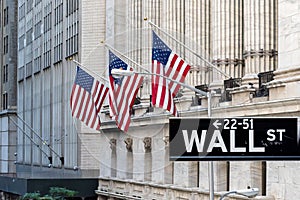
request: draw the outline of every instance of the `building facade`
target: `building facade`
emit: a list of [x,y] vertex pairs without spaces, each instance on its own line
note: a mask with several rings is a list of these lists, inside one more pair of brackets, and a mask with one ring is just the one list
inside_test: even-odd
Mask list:
[[[0,102],[1,100],[0,107],[0,183],[7,177],[16,177],[16,168],[15,163],[16,159],[15,155],[16,151],[17,139],[16,125],[14,123],[16,120],[17,92],[16,80],[17,66],[17,42],[16,44],[17,36],[17,1],[0,0],[0,32],[1,36],[0,43],[0,87],[1,95]],[[0,188],[0,197],[5,197]]]
[[[298,2],[286,0],[282,1],[218,0],[175,1],[171,0],[139,1],[133,0],[123,1],[106,1],[106,12],[107,20],[106,27],[107,35],[106,42],[121,52],[119,56],[134,67],[137,71],[141,70],[138,64],[151,70],[151,30],[155,30],[169,46],[191,64],[192,68],[186,82],[200,89],[213,91],[211,116],[219,118],[230,117],[299,117],[299,79],[299,54],[300,48],[298,43],[299,35],[298,19],[300,12]],[[96,192],[101,199],[208,199],[209,183],[208,162],[169,162],[168,120],[171,114],[157,108],[151,113],[150,93],[150,80],[146,80],[138,95],[141,99],[139,104],[135,105],[131,125],[127,133],[120,132],[108,116],[108,110],[103,109],[102,118],[106,120],[102,125],[101,142],[99,146],[101,151],[99,187]],[[214,171],[216,199],[224,191],[245,189],[249,186],[259,188],[261,199],[293,199],[298,198],[299,178],[296,174],[299,169],[299,161],[246,161],[232,162],[219,161],[213,163]],[[184,88],[176,104],[181,117],[208,117],[207,97],[198,96]],[[149,20],[159,26],[163,31],[150,24]],[[166,35],[164,31],[175,37],[177,41]],[[203,60],[211,62],[214,67]],[[181,45],[178,40],[186,45]]]
[[[20,0],[18,1],[1,1],[1,46],[5,47],[1,53],[1,83],[3,79],[9,83],[1,84],[1,90],[3,97],[0,102],[8,108],[14,105],[14,141],[7,141],[7,134],[1,130],[0,145],[1,159],[0,164],[2,173],[8,173],[4,165],[9,162],[3,159],[12,159],[12,167],[13,177],[4,177],[0,185],[0,189],[3,193],[5,199],[14,198],[29,192],[39,191],[43,194],[47,193],[51,186],[64,187],[78,191],[78,196],[96,198],[94,192],[99,174],[99,149],[88,147],[97,146],[100,142],[97,132],[89,130],[71,116],[70,101],[71,89],[75,78],[76,64],[73,60],[88,66],[90,70],[102,73],[105,62],[98,57],[105,57],[91,50],[96,47],[105,36],[104,26],[105,26],[104,4],[98,1],[60,0]],[[104,48],[97,48],[98,52],[104,52]],[[14,89],[15,97],[8,93]],[[14,50],[14,54],[10,53]]]
[[17,5],[16,1],[1,1],[1,61],[1,103],[1,110],[16,109],[17,102],[17,98],[16,94],[17,88],[15,83],[16,81],[17,52],[17,43],[15,42],[17,37]]
[[[83,132],[82,128],[72,119],[69,102],[71,90],[74,81],[76,64],[72,60],[80,62],[84,57],[88,60],[87,65],[92,66],[97,62],[97,58],[88,56],[89,51],[88,47],[97,45],[102,38],[100,33],[94,35],[88,32],[95,32],[101,30],[100,23],[93,21],[94,28],[91,24],[84,23],[90,18],[97,18],[97,13],[90,9],[101,9],[101,5],[95,4],[93,8],[90,4],[83,1],[73,0],[64,1],[59,0],[57,1],[18,1],[19,15],[18,24],[18,38],[19,42],[18,55],[18,115],[20,118],[19,123],[25,132],[18,131],[18,143],[22,144],[18,150],[18,167],[24,168],[23,172],[25,177],[27,171],[26,167],[29,166],[30,174],[40,176],[39,172],[40,166],[50,167],[49,174],[53,168],[65,169],[65,174],[70,169],[70,176],[81,176],[87,168],[90,173],[96,167],[91,158],[90,163],[86,162],[88,155],[81,155],[86,151],[78,147],[84,148],[85,140],[92,139],[95,133],[92,133],[86,137],[81,137],[79,133]],[[31,140],[23,133],[28,131],[35,138]],[[83,175],[93,177],[99,173],[96,169],[92,174]],[[35,166],[37,166],[37,171],[31,173]],[[77,168],[81,170],[73,172]],[[58,173],[57,177],[62,177]]]
[[[98,199],[208,199],[209,182],[208,162],[169,162],[169,112],[151,106],[151,80],[146,78],[138,94],[140,100],[134,106],[130,130],[125,134],[117,129],[115,122],[110,119],[108,106],[104,104],[101,116],[102,121],[100,133],[91,130],[77,120],[72,118],[69,100],[75,74],[76,61],[95,76],[105,76],[107,63],[107,48],[113,51],[137,70],[142,70],[136,63],[151,70],[151,30],[155,31],[172,49],[193,66],[185,82],[200,89],[212,91],[211,117],[299,117],[300,89],[300,58],[299,34],[300,2],[289,0],[272,0],[268,1],[252,0],[111,0],[104,1],[88,0],[28,0],[8,1],[1,0],[1,58],[1,105],[0,166],[1,174],[0,189],[2,199],[13,199],[27,192],[46,191],[51,186],[61,186],[87,193],[80,196],[98,195]],[[253,161],[227,162],[214,162],[215,193],[216,199],[224,191],[256,187],[260,189],[260,199],[298,199],[299,181],[299,161]],[[206,97],[199,96],[183,87],[175,101],[181,117],[208,117],[208,101]],[[163,29],[150,25],[149,20]],[[176,41],[163,32],[173,35]],[[236,196],[230,199],[240,198]]]

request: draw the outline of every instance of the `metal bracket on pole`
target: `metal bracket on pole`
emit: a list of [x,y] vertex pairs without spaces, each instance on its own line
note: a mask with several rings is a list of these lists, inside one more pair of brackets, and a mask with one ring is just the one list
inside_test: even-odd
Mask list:
[[17,118],[21,120],[23,124],[24,123],[38,138],[42,141],[42,143],[48,147],[56,156],[60,158],[60,156],[47,142],[43,140],[43,139],[32,127],[28,124],[18,115],[17,114]]
[[40,147],[40,145],[35,142],[32,138],[32,137],[27,134],[24,129],[19,126],[16,121],[14,121],[9,115],[9,119],[14,123],[12,124],[15,124],[24,135],[27,136],[28,139],[30,139],[30,141],[40,149],[42,153],[44,153],[47,157],[48,159],[49,155]]

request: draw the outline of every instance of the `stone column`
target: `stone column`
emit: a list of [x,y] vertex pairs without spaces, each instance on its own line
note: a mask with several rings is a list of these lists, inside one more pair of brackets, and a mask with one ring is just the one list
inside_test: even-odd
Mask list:
[[143,141],[144,145],[145,152],[144,157],[144,181],[151,181],[152,179],[152,141],[151,137],[145,137]]
[[[185,7],[184,5],[185,12],[185,16],[184,20],[185,26],[185,44],[195,51],[198,55],[210,61],[211,49],[211,23],[211,0],[200,0],[192,1],[188,0],[190,1],[185,1]],[[202,60],[191,52],[186,49],[185,54],[188,61],[192,68],[185,82],[194,86],[208,84],[212,81],[212,72],[207,63]]]
[[165,143],[165,156],[164,173],[164,183],[167,184],[172,184],[173,182],[173,173],[174,163],[170,161],[169,160],[169,149],[170,151],[169,144],[169,136],[165,136],[163,139],[163,140]]
[[110,139],[111,156],[111,177],[116,177],[117,175],[117,160],[116,145],[116,139]]
[[[198,182],[199,178],[198,171],[199,167],[198,166],[198,162],[180,162],[176,161],[174,164],[174,185],[178,185],[184,187],[189,187],[193,188],[194,187],[198,187]],[[207,184],[208,186],[208,181]]]
[[[124,59],[136,71],[140,71],[144,72],[144,70],[137,66],[135,63],[137,63],[145,68],[149,70],[151,69],[151,41],[152,41],[150,33],[151,33],[150,29],[148,30],[144,27],[149,27],[148,22],[144,21],[145,16],[150,19],[154,10],[156,10],[156,6],[153,8],[149,5],[149,1],[129,0],[122,2],[127,2],[126,7],[119,6],[119,10],[125,10],[127,7],[126,13],[126,17],[122,20],[126,20],[126,33],[121,39],[125,40],[127,45],[125,51],[130,60]],[[144,82],[137,95],[140,99],[141,102],[140,107],[146,108],[149,104],[149,100],[151,84],[149,76],[145,76]],[[144,112],[144,108],[142,112]]]
[[[275,55],[271,58],[270,52],[277,45],[273,42],[276,41],[273,33],[275,24],[272,20],[274,16],[274,6],[271,1],[249,0],[245,0],[243,5],[244,27],[244,46],[245,74],[242,79],[242,86],[233,90],[232,93],[232,103],[235,104],[249,103],[251,99],[251,94],[258,86],[258,73],[272,70],[274,67],[270,61],[275,59]],[[261,185],[257,185],[258,183],[262,183],[262,176],[258,176],[255,174],[261,174],[262,172],[261,162],[255,162],[230,162],[230,177],[243,177],[243,179],[236,179],[230,178],[230,189],[245,189],[248,185],[252,187],[252,183],[255,183],[256,187],[261,188]]]
[[[214,181],[214,190],[215,192],[222,191],[226,191],[227,189],[227,176],[228,178],[227,169],[227,162],[223,161],[215,161],[213,162],[214,170],[214,177],[213,175]],[[199,161],[199,188],[202,190],[209,190],[209,184],[210,180],[209,173],[209,168],[210,162],[205,162],[201,161],[200,163]]]
[[258,85],[258,78],[257,73],[275,70],[277,63],[276,21],[275,19],[277,15],[276,10],[277,6],[276,4],[276,0],[269,1],[251,0],[245,0],[244,3],[244,44],[245,74],[243,78],[243,85],[247,85],[251,82],[256,88]]
[[[223,30],[222,23],[222,18],[221,14],[222,6],[221,4],[224,3],[224,0],[218,1],[220,0],[216,0],[212,1],[212,25],[211,29],[212,39],[212,54],[213,64],[220,69],[221,69],[221,65],[219,65],[220,61],[226,56],[221,53],[223,53],[222,48],[223,48],[222,43],[222,37],[221,30]],[[218,89],[223,88],[223,81],[224,77],[214,69],[212,69],[213,75],[213,79],[211,84],[210,82],[210,88],[213,89]]]
[[133,179],[133,155],[132,148],[133,142],[132,138],[127,138],[123,141],[125,142],[127,151],[126,156],[126,178],[129,179]]
[[246,0],[243,7],[244,25],[244,50],[243,54],[245,65],[244,75],[242,79],[242,87],[236,88],[232,92],[232,104],[236,105],[239,104],[252,102],[253,95],[259,87],[259,81],[258,74],[263,72],[274,71],[277,67],[277,36],[276,32],[277,20],[276,21],[277,13],[277,5],[276,0],[269,1],[251,0]]
[[300,42],[299,44],[300,36],[300,25],[299,21],[300,13],[300,1],[295,1],[285,0],[279,2],[278,7],[278,38],[279,42],[278,47],[279,47],[278,68],[274,73],[275,76],[273,81],[269,84],[269,95],[270,100],[274,100],[288,98],[295,98],[300,97],[300,92],[299,88],[300,84]]
[[[264,170],[263,172],[262,162],[261,162],[260,162],[238,161],[240,162],[230,162],[230,168],[229,166],[230,172],[230,181],[229,186],[230,186],[229,190],[247,189],[248,186],[255,188],[259,188],[261,194],[263,191],[263,178]],[[237,177],[244,177],[242,178],[235,178]]]
[[[232,95],[233,104],[250,103],[252,97],[251,93],[253,93],[258,86],[258,73],[275,70],[277,53],[276,48],[276,26],[276,21],[274,20],[276,16],[276,7],[275,0],[270,1],[250,0],[245,0],[243,5],[244,27],[244,49],[245,73],[242,79],[242,86],[233,90]],[[230,162],[230,177],[240,177],[243,173],[245,178],[241,180],[231,180],[230,185],[231,189],[243,189],[249,185],[249,186],[261,188],[262,180],[262,167],[261,162],[249,162],[245,163],[241,162]]]
[[[298,98],[300,97],[300,54],[300,21],[299,23],[300,15],[300,1],[284,0],[278,1],[278,57],[278,68],[274,73],[274,80],[268,84],[270,100],[280,100]],[[298,193],[295,193],[295,183],[299,181],[298,172],[297,172],[299,163],[295,162],[288,162],[267,162],[267,181],[268,179],[267,187],[268,189],[267,194],[271,194],[279,198],[278,200],[297,198]],[[285,178],[290,176],[290,179]],[[282,187],[283,184],[287,187]]]
[[[222,73],[218,72],[217,70],[213,69],[213,81],[210,85],[210,90],[220,89],[224,89],[223,85],[223,81],[229,79],[229,77],[234,78],[242,78],[244,70],[242,50],[243,46],[242,40],[243,38],[243,26],[242,28],[243,20],[242,16],[243,10],[243,6],[242,1],[230,0],[214,0],[211,7],[212,11],[212,25],[211,29],[212,39],[212,50],[213,63]],[[227,189],[227,162],[214,162],[214,167],[215,191],[223,191]],[[217,101],[215,96],[213,98],[213,103]],[[223,94],[227,91],[223,90]]]
[[[242,40],[243,32],[242,25],[243,23],[242,18],[243,6],[241,1],[229,0],[214,0],[212,7],[212,26],[211,30],[212,34],[212,41],[213,53],[212,51],[213,61],[214,65],[225,74],[228,76],[223,75],[215,70],[213,74],[213,83],[220,82],[223,86],[223,80],[230,77],[235,78],[241,78],[243,75],[243,66],[242,49],[243,45]],[[212,87],[217,84],[211,84]]]

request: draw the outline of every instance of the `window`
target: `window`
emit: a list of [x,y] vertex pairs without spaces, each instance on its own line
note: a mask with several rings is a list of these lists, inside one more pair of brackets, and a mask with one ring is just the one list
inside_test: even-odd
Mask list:
[[44,20],[44,34],[43,53],[44,62],[43,69],[47,68],[51,66],[51,50],[52,40],[51,42],[52,32],[51,28],[52,24],[51,25],[52,17],[52,11],[51,13],[52,6],[52,2],[49,2],[44,8],[45,15]]
[[66,57],[69,57],[77,53],[78,51],[78,32],[79,28],[78,15],[79,1],[77,0],[67,0],[66,3],[68,21],[67,28],[66,51]]
[[18,69],[18,81],[22,81],[24,78],[24,66],[23,66],[19,68]]
[[67,6],[66,4],[67,8],[67,16],[71,15],[72,14],[78,10],[79,6],[79,1],[77,0],[67,0]]
[[25,16],[25,3],[23,3],[19,8],[19,20],[23,19]]
[[63,20],[63,3],[60,3],[55,9],[55,24],[57,24]]
[[51,15],[52,17],[51,12],[45,16],[44,19],[44,32],[46,32],[50,30],[51,28]]
[[28,45],[32,43],[32,35],[33,31],[32,28],[28,30],[26,34],[26,45]]
[[61,61],[63,57],[63,23],[62,25],[63,19],[63,1],[61,0],[56,0],[55,15],[55,22],[54,27],[55,25],[54,45],[54,63],[57,63]]
[[41,68],[41,56],[38,56],[38,57],[34,59],[34,73],[36,73],[40,72]]
[[26,78],[30,77],[32,74],[32,62],[30,62],[26,64]]
[[79,22],[77,21],[67,27],[67,32],[66,49],[66,53],[67,57],[71,56],[77,53],[78,51],[78,26]]
[[[62,60],[62,43],[58,44],[58,45],[54,47],[54,63],[56,63]],[[59,36],[55,36],[61,38],[60,35]]]
[[51,50],[50,50],[44,53],[44,69],[50,67],[51,65]]
[[44,60],[44,69],[51,66],[51,38],[52,34],[51,36],[51,31],[49,31],[44,34],[44,49],[43,47],[44,54],[43,52]]
[[35,5],[39,4],[42,0],[36,0],[35,3]]
[[27,0],[27,13],[31,11],[33,7],[33,0]]
[[8,81],[8,64],[7,64],[3,66],[3,83],[9,82]]
[[23,34],[19,39],[19,50],[22,50],[25,46],[25,34]]
[[3,42],[3,53],[6,54],[8,53],[8,36],[5,36]]
[[9,13],[8,8],[7,6],[4,10],[3,15],[3,24],[5,27],[8,23],[8,11]]
[[34,30],[34,34],[35,38],[36,39],[40,37],[42,33],[42,21],[39,21],[39,22],[35,24]]
[[8,96],[6,91],[4,94],[3,92],[2,99],[2,106],[3,110],[6,110],[8,107]]

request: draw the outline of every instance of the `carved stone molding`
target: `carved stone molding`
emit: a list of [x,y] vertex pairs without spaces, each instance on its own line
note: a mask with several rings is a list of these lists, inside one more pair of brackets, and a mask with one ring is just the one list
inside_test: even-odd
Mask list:
[[169,145],[169,136],[164,136],[163,139],[164,142],[166,147],[170,146]]
[[151,145],[152,139],[149,137],[145,137],[143,141],[144,143],[145,152],[151,152],[151,147],[152,149]]
[[116,141],[117,143],[116,139],[112,138],[111,140],[110,138],[110,147],[112,150],[116,148]]
[[126,138],[124,141],[126,145],[127,150],[128,152],[132,152],[132,148],[133,142],[132,138]]

